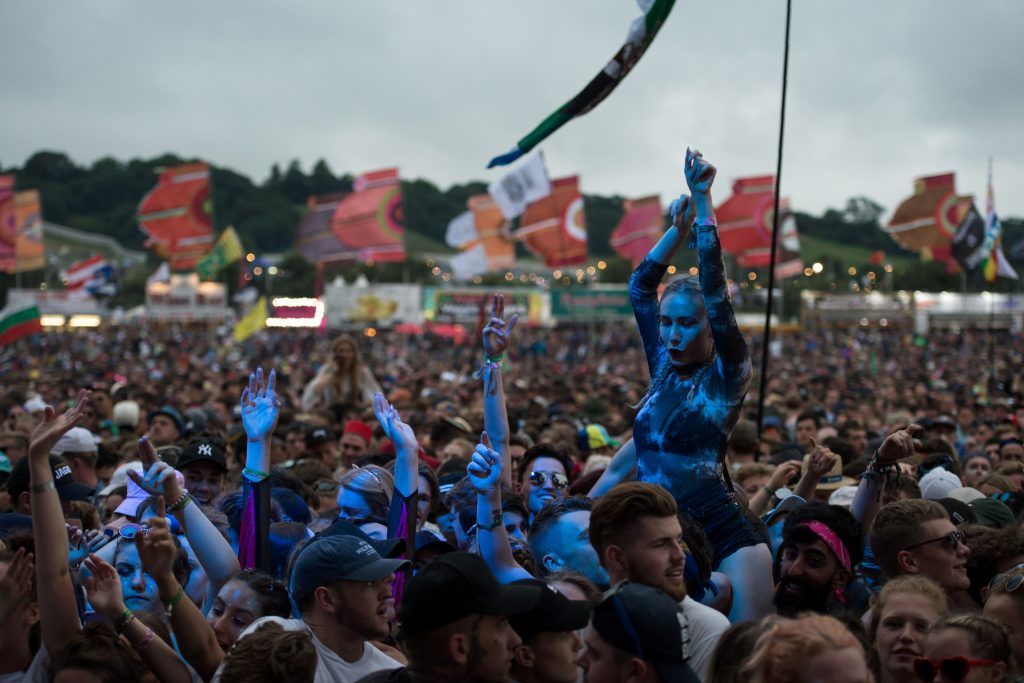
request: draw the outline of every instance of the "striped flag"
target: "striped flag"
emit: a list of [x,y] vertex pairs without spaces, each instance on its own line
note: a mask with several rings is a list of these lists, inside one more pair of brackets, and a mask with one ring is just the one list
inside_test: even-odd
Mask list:
[[540,123],[537,127],[518,142],[514,149],[491,160],[487,167],[506,165],[513,162],[528,152],[570,120],[587,113],[597,106],[615,89],[641,58],[670,13],[676,0],[636,0],[643,14],[632,22],[625,43],[599,73],[574,97]]
[[985,232],[985,243],[987,247],[987,257],[983,265],[983,271],[986,282],[992,283],[1000,276],[1010,279],[1019,279],[1018,274],[1006,258],[1001,246],[1001,225],[997,214],[995,210],[992,177],[992,164],[990,158],[989,167],[986,207]]
[[102,254],[97,254],[89,258],[74,264],[68,268],[66,289],[73,294],[82,296],[98,293],[114,280],[113,269]]
[[40,312],[36,304],[32,303],[11,304],[0,311],[0,348],[22,338],[41,331],[41,321]]
[[230,226],[223,231],[214,248],[196,263],[196,269],[202,278],[208,279],[228,265],[242,258],[244,249],[234,228]]

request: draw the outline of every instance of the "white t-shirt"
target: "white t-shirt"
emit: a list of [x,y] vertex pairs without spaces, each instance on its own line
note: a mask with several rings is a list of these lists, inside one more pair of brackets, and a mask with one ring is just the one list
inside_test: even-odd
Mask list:
[[[240,634],[239,639],[244,638],[265,623],[273,622],[290,631],[305,630],[309,632],[318,656],[318,661],[313,683],[355,683],[365,676],[378,671],[400,668],[405,665],[388,656],[367,642],[365,642],[362,656],[354,662],[347,662],[317,639],[301,619],[286,619],[271,616],[261,618],[253,622]],[[220,669],[211,682],[220,683]]]
[[731,626],[728,618],[720,612],[698,602],[688,596],[680,603],[688,623],[690,642],[690,653],[689,666],[702,681],[707,679],[712,654],[722,635]]
[[45,646],[41,644],[39,649],[26,670],[22,672],[16,672],[5,674],[0,674],[0,683],[48,683],[50,678],[47,666],[47,655]]

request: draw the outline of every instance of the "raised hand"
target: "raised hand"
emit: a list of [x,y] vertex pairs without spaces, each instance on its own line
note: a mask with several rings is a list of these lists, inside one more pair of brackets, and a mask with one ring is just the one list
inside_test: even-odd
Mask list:
[[89,602],[94,609],[112,622],[116,621],[125,610],[121,581],[114,567],[95,554],[91,554],[84,560],[84,564],[91,574],[84,582]]
[[33,556],[22,547],[18,549],[5,572],[0,578],[0,626],[4,625],[18,607],[28,601],[31,591],[31,582],[34,569]]
[[493,358],[499,356],[507,350],[510,344],[510,338],[518,319],[517,315],[513,315],[506,322],[504,314],[505,303],[503,294],[494,294],[490,320],[484,328],[482,332],[484,355]]
[[687,148],[684,166],[684,174],[686,182],[691,194],[695,199],[699,196],[703,197],[709,194],[717,172],[715,167],[703,159],[701,152]]
[[378,392],[374,394],[374,409],[377,420],[395,447],[397,453],[417,454],[419,450],[419,445],[413,430],[407,423],[403,422],[397,409],[385,399],[382,393]]
[[107,543],[108,539],[100,530],[84,530],[71,525],[66,525],[70,550],[68,564],[73,565],[78,564],[91,554]]
[[38,461],[47,459],[52,449],[63,435],[76,425],[81,418],[85,406],[91,398],[91,392],[87,390],[81,390],[74,406],[62,414],[58,416],[50,405],[46,407],[43,419],[33,432],[31,437],[28,455],[30,459]]
[[145,519],[144,524],[149,528],[143,533],[137,534],[134,538],[134,542],[144,569],[157,581],[168,576],[173,576],[173,564],[178,553],[166,519],[165,499],[161,496],[157,500],[157,512],[155,516]]
[[680,197],[672,201],[669,206],[669,214],[672,218],[672,223],[679,229],[685,232],[689,230],[694,220],[694,206],[689,197],[683,193]]
[[477,446],[475,451],[467,468],[467,475],[475,491],[479,494],[487,494],[492,492],[499,486],[503,462],[501,455],[492,449],[490,439],[485,431],[481,435],[481,442]]
[[160,461],[147,465],[145,459],[143,459],[145,474],[141,474],[134,470],[129,470],[128,477],[149,495],[164,496],[165,500],[176,501],[182,496],[182,490],[177,478],[177,473],[169,464]]
[[781,463],[772,474],[767,487],[772,490],[788,485],[792,478],[800,473],[802,468],[802,463],[797,460],[792,460]]
[[882,464],[888,464],[912,456],[918,444],[914,437],[924,429],[918,424],[910,424],[906,428],[893,432],[883,441],[876,454],[877,461]]
[[814,477],[816,481],[830,472],[836,461],[840,456],[836,454],[826,447],[818,445],[816,441],[812,438],[811,443],[812,448],[811,452],[811,456],[808,461],[808,471],[810,475]]
[[248,387],[244,389],[241,398],[242,419],[245,430],[250,441],[262,441],[272,432],[276,424],[280,413],[281,403],[275,391],[276,381],[276,371],[272,370],[266,383],[261,367],[250,373]]

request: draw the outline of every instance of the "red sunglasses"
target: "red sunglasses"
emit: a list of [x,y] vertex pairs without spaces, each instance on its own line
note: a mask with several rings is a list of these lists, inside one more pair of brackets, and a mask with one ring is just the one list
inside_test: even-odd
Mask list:
[[995,664],[995,660],[985,659],[969,659],[962,657],[950,657],[938,661],[925,658],[916,658],[913,667],[917,677],[926,682],[932,682],[940,671],[944,679],[952,681],[961,681],[966,678],[972,667],[986,667]]

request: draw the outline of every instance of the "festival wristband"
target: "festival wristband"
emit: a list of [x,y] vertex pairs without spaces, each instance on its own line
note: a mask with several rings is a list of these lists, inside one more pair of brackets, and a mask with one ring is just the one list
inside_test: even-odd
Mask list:
[[167,512],[174,514],[184,509],[193,500],[187,490],[185,491],[180,498],[173,502],[166,508]]
[[114,626],[115,631],[118,633],[122,633],[125,628],[135,619],[135,616],[131,610],[125,607],[122,611],[120,616]]
[[173,609],[181,600],[184,594],[184,589],[179,585],[178,591],[175,594],[170,600],[161,600],[165,608],[165,612],[168,619],[170,619],[172,615]]
[[52,490],[56,490],[55,482],[51,480],[47,482],[42,484],[31,484],[30,489],[31,493],[42,494]]
[[500,365],[504,357],[504,353],[500,353],[497,355],[492,357],[485,354],[483,357],[484,364],[493,366],[496,365]]
[[255,468],[245,467],[243,470],[243,476],[253,483],[258,483],[269,477],[269,473],[263,471]]
[[477,525],[478,530],[491,531],[503,524],[503,512],[499,509],[493,513],[491,521],[489,522],[481,522],[478,518]]

